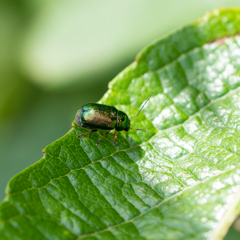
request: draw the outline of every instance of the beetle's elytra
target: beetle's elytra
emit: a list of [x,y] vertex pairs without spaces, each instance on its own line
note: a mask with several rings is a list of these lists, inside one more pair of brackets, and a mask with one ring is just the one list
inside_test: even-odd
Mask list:
[[108,131],[97,141],[97,146],[103,138],[108,134],[109,134],[111,130],[115,129],[113,137],[114,141],[114,145],[116,145],[116,135],[117,131],[129,131],[130,129],[135,130],[139,130],[148,131],[141,129],[134,129],[129,127],[134,123],[136,118],[143,108],[151,96],[151,94],[147,101],[143,105],[134,119],[134,120],[131,124],[129,118],[127,114],[117,109],[116,107],[102,104],[94,103],[89,103],[85,105],[77,111],[75,118],[75,122],[77,125],[91,130],[76,137],[79,138],[85,135],[89,134],[90,132],[94,132],[99,129],[106,130]]

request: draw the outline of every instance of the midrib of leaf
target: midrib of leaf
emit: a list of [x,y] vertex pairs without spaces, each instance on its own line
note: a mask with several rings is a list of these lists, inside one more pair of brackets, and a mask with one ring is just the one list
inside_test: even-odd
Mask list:
[[[76,171],[81,169],[85,169],[97,163],[101,163],[103,160],[115,155],[115,156],[120,152],[126,152],[133,149],[137,147],[141,147],[145,145],[144,142],[147,144],[148,143],[152,143],[156,137],[157,136],[165,132],[168,133],[185,126],[190,122],[197,116],[200,116],[201,113],[205,111],[208,107],[213,105],[213,104],[218,102],[221,100],[233,95],[239,91],[238,87],[236,90],[232,90],[227,93],[225,93],[220,99],[219,97],[214,100],[211,99],[209,103],[202,108],[199,109],[201,110],[196,112],[186,121],[185,119],[181,124],[177,123],[175,126],[171,126],[163,130],[158,131],[157,135],[156,132],[156,128],[153,127],[155,126],[151,126],[150,130],[152,138],[147,138],[149,137],[143,134],[139,134],[139,136],[134,133],[130,133],[130,138],[137,139],[141,138],[140,145],[137,140],[136,143],[133,143],[128,140],[126,140],[125,135],[123,139],[121,138],[119,133],[119,139],[122,141],[127,141],[130,147],[126,148],[126,146],[121,144],[122,143],[118,143],[118,149],[113,152],[109,155],[104,154],[102,153],[103,158],[101,158],[98,160],[91,162],[87,165],[83,167],[79,168],[69,169],[71,170],[64,175],[60,175],[60,177],[55,178],[51,178],[49,182],[47,184],[40,187],[24,188],[24,190],[18,191],[18,190],[15,185],[14,181],[16,182],[18,176],[20,181],[21,177],[21,173],[17,176],[10,182],[9,187],[9,194],[5,201],[7,201],[12,202],[10,203],[14,205],[14,199],[12,199],[16,194],[16,196],[21,192],[25,192],[27,195],[27,191],[37,189],[45,189],[49,184],[50,186],[52,182],[57,179],[64,178],[64,176],[69,176],[71,172],[72,173]],[[135,225],[134,221],[140,219],[140,218],[145,216],[150,212],[167,203],[170,201],[179,197],[183,197],[183,195],[190,192],[190,190],[196,189],[200,186],[206,183],[208,183],[219,177],[224,175],[224,174],[236,172],[236,171],[240,169],[236,165],[234,169],[232,169],[223,171],[220,173],[216,175],[207,178],[201,181],[197,180],[199,181],[193,186],[191,186],[187,187],[183,185],[183,190],[181,190],[174,194],[169,197],[165,197],[165,199],[159,203],[152,207],[149,204],[149,209],[141,213],[139,209],[140,214],[137,215],[128,220],[124,220],[123,216],[122,218],[123,222],[105,228],[99,231],[96,231],[92,233],[88,234],[81,234],[78,238],[76,234],[61,223],[64,228],[69,231],[79,239],[86,237],[95,236],[95,235],[105,233],[110,230],[113,230],[119,227],[127,225],[129,223],[134,223]],[[115,95],[111,96],[112,92],[115,94],[119,89],[120,91],[121,87],[119,88],[113,85],[120,80],[118,76],[113,82],[111,86],[112,86],[112,90],[106,94],[102,101],[108,103],[108,98],[111,102],[112,101],[114,96]],[[189,54],[193,51],[200,47],[196,47],[184,52],[177,58],[168,63],[169,67],[173,62],[178,60],[185,56],[183,55]],[[125,184],[133,185],[133,183],[146,183],[146,179],[143,178],[143,173],[141,173],[139,169],[141,165],[138,165],[138,172],[140,173],[141,177],[141,181],[131,182],[125,182]],[[150,122],[142,113],[139,117],[138,121],[136,124],[148,123]],[[70,130],[69,134],[74,136],[83,130],[74,125],[74,129]],[[108,199],[102,193],[99,189],[94,183],[91,179],[91,183],[98,189],[100,195],[104,197],[106,201],[107,202],[112,206]],[[94,134],[92,138],[88,138],[93,144],[95,144],[97,138],[99,138],[98,134]],[[151,144],[151,145],[155,151],[157,151],[159,156],[160,156],[167,159],[167,157],[165,156],[160,152]],[[118,101],[119,104],[126,105],[130,105],[129,102],[126,104],[125,100],[123,101]],[[155,189],[151,186],[150,185],[151,190],[153,190],[159,197],[160,193]],[[131,116],[134,115],[130,108],[125,111],[128,112]],[[44,157],[40,163],[39,161],[39,165],[41,165],[41,162],[45,164],[47,160]],[[103,147],[107,145],[105,145],[106,143],[111,144],[112,140],[109,142],[107,141],[108,137],[103,144]],[[48,147],[45,151],[47,155],[51,154]],[[213,235],[212,234],[214,240],[216,235],[218,235],[217,230],[219,230],[218,228]],[[139,233],[142,237],[144,239],[152,239],[151,237],[149,238]],[[74,187],[75,191],[78,196],[80,201],[80,195],[78,194],[78,190],[72,185]],[[232,212],[235,207],[233,203],[232,205],[232,209],[228,210],[228,212]],[[42,234],[44,235],[46,239],[48,238],[48,234],[44,234],[44,231],[41,230]],[[226,226],[229,224],[225,224],[224,220],[222,220],[221,224],[217,224],[220,226],[222,224]],[[37,166],[35,165],[27,169],[30,171],[29,172]],[[62,138],[63,142],[65,138],[66,139],[67,139],[67,135]],[[180,183],[181,181],[172,174],[173,177],[176,178]],[[164,68],[166,68],[166,64],[164,67],[158,68],[158,70]],[[206,141],[206,144],[207,142],[210,146],[214,146],[210,143]],[[33,216],[30,215],[29,218],[33,220]],[[61,161],[65,164],[67,163],[63,162],[60,157],[58,159]],[[101,165],[104,169],[108,171],[103,165]],[[59,224],[57,219],[54,220]],[[169,162],[173,159],[169,158]],[[114,160],[116,164],[118,164],[115,159]],[[124,170],[128,171],[132,170],[126,169]],[[234,214],[230,214],[232,218]],[[43,219],[43,216],[39,216],[39,217]],[[132,161],[133,162],[135,161],[129,157]],[[117,213],[121,216],[121,215],[118,211]],[[124,106],[120,106],[120,108],[123,107],[124,109]],[[60,138],[58,142],[62,141],[61,140]],[[87,151],[86,154],[89,158]],[[139,77],[141,75],[135,75]],[[131,80],[128,85],[131,84]],[[139,107],[136,104],[135,107]],[[133,110],[137,110],[134,107]],[[205,141],[202,138],[201,141]],[[39,231],[40,231],[39,227],[37,227]],[[151,70],[150,72],[155,72]],[[23,215],[28,215],[24,213]],[[86,144],[83,141],[84,145]],[[54,219],[54,216],[51,217]],[[111,176],[111,172],[109,172],[110,174]],[[67,239],[71,239],[73,238],[69,238]],[[139,197],[136,193],[135,194]],[[124,196],[125,198],[125,195],[121,195]],[[54,154],[53,157],[55,157]],[[75,158],[77,158],[76,155]],[[49,194],[51,194],[50,191]],[[15,204],[17,204],[16,201]],[[94,212],[91,213],[94,214]],[[9,221],[9,219],[6,220]],[[114,237],[114,235],[111,236]],[[125,88],[126,89],[129,87]],[[130,104],[133,105],[135,104]],[[84,141],[86,140],[81,140]],[[85,152],[84,148],[83,149]],[[151,161],[153,160],[148,160]],[[117,178],[120,179],[122,178]],[[1,223],[0,226],[1,228]]]

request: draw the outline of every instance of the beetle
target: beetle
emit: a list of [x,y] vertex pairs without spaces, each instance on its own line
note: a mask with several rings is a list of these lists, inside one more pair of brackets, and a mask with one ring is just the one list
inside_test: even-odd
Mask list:
[[115,129],[113,136],[114,141],[114,145],[116,145],[117,131],[123,131],[127,132],[131,129],[132,130],[141,130],[146,132],[150,134],[149,132],[143,129],[135,129],[130,127],[134,122],[141,111],[149,100],[152,94],[149,97],[144,103],[135,117],[132,123],[130,123],[130,120],[126,113],[117,109],[117,108],[113,106],[95,103],[89,103],[82,106],[82,108],[77,111],[75,118],[75,122],[78,126],[91,130],[81,134],[76,137],[79,138],[92,132],[96,132],[100,129],[108,131],[98,140],[97,145],[99,145],[100,141],[114,129]]

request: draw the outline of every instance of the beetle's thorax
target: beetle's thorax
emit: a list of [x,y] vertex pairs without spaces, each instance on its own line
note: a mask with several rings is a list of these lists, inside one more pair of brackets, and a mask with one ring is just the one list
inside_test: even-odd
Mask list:
[[128,131],[130,127],[130,121],[127,115],[128,114],[123,113],[125,112],[119,111],[118,110],[117,117],[117,123],[115,128],[117,131],[121,131],[123,130]]

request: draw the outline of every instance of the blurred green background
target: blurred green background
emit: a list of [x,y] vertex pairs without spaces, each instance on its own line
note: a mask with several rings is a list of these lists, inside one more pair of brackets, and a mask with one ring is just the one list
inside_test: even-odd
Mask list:
[[[70,128],[76,111],[85,103],[98,101],[106,91],[108,82],[119,72],[134,60],[137,53],[148,44],[193,21],[215,8],[231,6],[240,6],[240,0],[131,0],[112,1],[108,0],[71,0],[67,1],[59,0],[26,0],[20,1],[6,0],[0,2],[0,177],[0,199],[3,199],[5,195],[4,191],[7,183],[12,176],[34,163],[42,157],[42,149],[49,144],[66,133]],[[236,231],[231,230],[225,239],[240,239]]]

